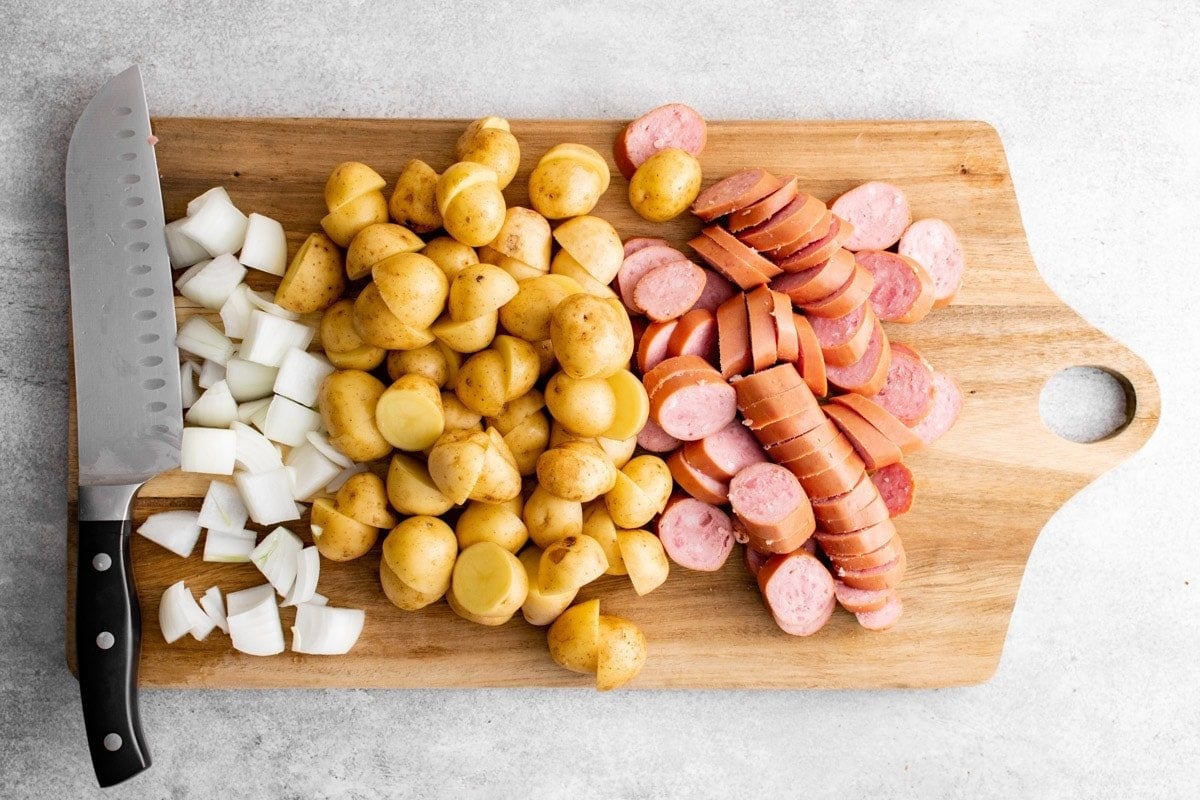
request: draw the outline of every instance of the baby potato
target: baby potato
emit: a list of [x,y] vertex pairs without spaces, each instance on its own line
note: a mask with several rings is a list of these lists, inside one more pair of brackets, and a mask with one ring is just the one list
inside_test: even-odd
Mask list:
[[486,117],[472,123],[460,137],[456,145],[456,156],[459,161],[475,162],[489,167],[496,173],[499,187],[503,190],[511,181],[519,168],[520,154],[519,143],[512,134],[507,120],[496,117]]
[[349,161],[338,164],[332,171],[324,187],[324,200],[329,211],[335,211],[366,193],[382,190],[386,184],[385,180],[372,168],[360,162]]
[[509,333],[529,342],[551,339],[551,316],[559,304],[572,295],[584,293],[582,287],[572,279],[559,275],[541,275],[519,282],[519,292],[499,310],[499,321]]
[[444,495],[432,479],[425,463],[407,454],[394,453],[392,458],[387,477],[387,489],[389,502],[400,514],[437,516],[445,513],[454,505],[453,501]]
[[548,338],[531,342],[537,353],[539,361],[539,376],[546,376],[558,365],[553,350],[553,343]]
[[632,336],[626,338],[624,328],[626,323],[612,303],[591,295],[582,294],[566,297],[554,308],[550,318],[549,332],[556,358],[566,375],[578,379],[609,376],[626,367],[632,355]]
[[454,534],[447,524],[436,516],[411,516],[393,528],[384,541],[382,558],[403,583],[423,594],[443,594],[449,586],[458,551],[458,545]]
[[543,593],[556,594],[577,590],[604,574],[608,566],[604,551],[600,544],[588,535],[566,537],[551,544],[544,551],[539,565],[538,586]]
[[519,283],[526,280],[546,274],[547,270],[543,269],[538,269],[516,259],[501,254],[487,246],[478,249],[481,261],[498,266]]
[[473,355],[461,366],[455,385],[455,393],[467,408],[484,416],[494,416],[501,412],[508,398],[507,383],[503,358],[497,350],[487,349]]
[[480,263],[476,250],[448,236],[443,236],[434,239],[427,243],[421,253],[435,262],[447,277],[448,281],[452,281],[464,268]]
[[442,219],[436,201],[436,188],[439,176],[429,165],[422,161],[414,159],[406,163],[397,179],[388,207],[392,219],[397,223],[405,226],[418,233],[427,233],[442,227]]
[[346,254],[345,272],[349,280],[357,280],[369,276],[374,265],[398,253],[418,252],[426,246],[422,239],[410,230],[400,225],[385,222],[371,225],[359,231],[351,242]]
[[618,527],[630,529],[642,527],[665,508],[674,485],[670,471],[663,459],[650,455],[643,455],[629,461],[621,470],[612,489],[605,495],[605,502],[614,521]]
[[519,495],[506,503],[489,503],[473,500],[468,502],[457,522],[455,528],[459,549],[465,549],[479,541],[492,541],[512,553],[518,553],[528,540],[528,532],[521,516],[522,505]]
[[391,528],[397,524],[395,517],[388,505],[386,488],[383,479],[370,471],[351,476],[336,493],[336,507],[339,512],[364,524],[379,528]]
[[320,325],[320,337],[326,356],[334,366],[340,369],[356,369],[367,371],[374,369],[383,361],[388,351],[365,343],[354,328],[354,302],[350,300],[340,300],[327,308],[323,314]]
[[374,224],[388,222],[388,207],[382,191],[374,190],[356,197],[328,213],[320,222],[322,228],[329,237],[341,247],[348,247],[356,235],[363,229]]
[[598,282],[604,285],[611,283],[616,276],[624,259],[624,249],[620,236],[612,225],[600,217],[585,215],[572,218],[558,226],[553,233],[554,238],[566,253]]
[[347,561],[355,559],[367,553],[375,544],[379,530],[374,526],[363,523],[339,511],[328,498],[315,498],[311,510],[311,529],[314,544],[322,556],[334,561]]
[[640,596],[647,594],[664,583],[669,573],[669,561],[660,539],[652,533],[642,529],[617,530],[617,542],[621,557],[636,593]]
[[586,502],[606,493],[612,489],[617,479],[617,471],[608,457],[596,444],[582,441],[571,441],[547,450],[539,457],[536,470],[539,483],[548,491],[562,498],[578,502]]
[[353,328],[366,344],[388,350],[407,350],[419,348],[434,341],[434,336],[428,328],[418,328],[407,323],[396,316],[384,301],[379,288],[374,282],[370,282],[363,289],[353,304]]
[[616,297],[615,293],[609,286],[598,281],[577,261],[565,250],[560,250],[555,256],[551,264],[550,270],[552,274],[561,275],[575,280],[584,290],[588,294],[603,298]]
[[555,663],[571,671],[586,674],[596,674],[600,639],[600,600],[593,599],[568,608],[560,614],[547,631],[547,641],[550,654]]
[[498,615],[485,615],[475,614],[467,610],[456,597],[452,587],[445,595],[447,604],[456,615],[470,622],[491,627],[496,627],[506,624],[514,616],[516,612]]
[[488,424],[498,430],[504,436],[514,429],[529,416],[538,412],[545,406],[544,395],[532,387],[529,391],[507,402],[499,414],[488,418]]
[[629,203],[636,212],[645,219],[652,222],[665,222],[674,218],[688,209],[699,193],[702,180],[701,166],[696,158],[688,152],[678,148],[667,148],[653,155],[638,167],[630,181],[628,193]]
[[597,500],[588,504],[584,510],[583,534],[595,540],[603,550],[608,564],[605,574],[614,575],[626,575],[627,571],[621,556],[617,539],[618,530],[611,517],[603,501]]
[[548,219],[560,219],[587,214],[595,207],[603,191],[603,182],[589,165],[581,161],[565,158],[557,158],[550,161],[542,160],[531,173],[528,188],[530,200],[535,210]]
[[429,474],[439,491],[457,505],[463,504],[471,495],[483,472],[487,451],[491,443],[486,434],[472,431],[448,431],[437,440],[429,454],[428,463]]
[[372,278],[384,302],[392,313],[406,324],[418,329],[427,329],[441,314],[448,296],[449,284],[442,270],[429,258],[417,253],[408,252],[393,255],[376,264],[372,270]]
[[606,378],[607,382],[614,395],[616,409],[613,422],[609,429],[600,434],[606,438],[624,440],[637,436],[645,425],[649,415],[649,400],[642,381],[625,368]]
[[309,313],[323,310],[338,301],[345,287],[341,253],[330,238],[320,233],[312,233],[305,241],[295,255],[280,282],[275,295],[275,302],[285,309],[297,313]]
[[455,563],[451,583],[453,595],[458,604],[470,614],[481,617],[500,617],[512,614],[520,608],[527,595],[529,585],[525,570],[515,555],[491,541],[480,541],[463,550]]
[[611,174],[609,167],[604,157],[593,148],[578,143],[560,143],[546,152],[540,161],[548,162],[557,159],[565,159],[577,161],[585,165],[600,181],[600,194],[608,190]]
[[360,370],[338,370],[326,377],[319,392],[318,404],[322,421],[327,431],[330,442],[337,450],[351,460],[363,462],[382,458],[392,451],[392,447],[375,424],[375,408],[384,391],[384,385],[371,375]]
[[522,515],[530,538],[539,548],[544,548],[561,539],[582,534],[583,514],[581,503],[564,499],[553,494],[538,485],[525,502]]
[[647,658],[647,644],[645,636],[638,627],[628,620],[616,616],[600,615],[598,622],[599,636],[599,645],[597,653],[597,690],[606,691],[625,685],[639,673]]
[[556,447],[568,441],[584,441],[598,446],[612,462],[615,468],[619,469],[625,465],[632,456],[637,444],[636,436],[623,440],[610,439],[602,436],[594,437],[586,437],[573,433],[556,421],[551,426],[549,441],[549,447]]
[[441,599],[443,593],[421,593],[401,581],[388,565],[386,560],[380,560],[380,582],[386,597],[399,609],[407,611],[415,611],[425,607]]
[[443,226],[452,237],[466,245],[478,247],[488,244],[499,234],[504,222],[506,210],[505,201],[497,181],[496,173],[487,167],[470,162],[460,161],[448,168],[439,179],[436,192],[438,207],[443,219]]
[[485,452],[483,470],[469,495],[470,499],[496,503],[506,501],[520,496],[522,483],[516,462],[504,440],[494,428],[489,428],[485,434],[491,443]]
[[387,354],[387,370],[390,378],[394,381],[405,375],[415,374],[426,377],[439,387],[446,387],[449,383],[452,372],[457,373],[457,363],[451,366],[451,359],[458,359],[459,355],[435,342],[413,350],[393,351]]
[[465,430],[482,431],[481,423],[482,417],[465,406],[452,391],[443,391],[441,395],[442,401],[445,430]]
[[492,343],[492,348],[501,355],[505,377],[505,402],[519,398],[531,390],[539,377],[540,363],[537,353],[533,346],[526,341],[510,335],[497,335]]
[[502,269],[494,265],[482,263],[465,267],[450,284],[448,302],[448,311],[451,319],[455,321],[465,321],[496,312],[518,293],[518,282]]
[[551,377],[546,386],[545,397],[547,409],[557,422],[570,431],[584,437],[600,435],[613,426],[616,413],[616,399],[608,382],[600,378],[575,379],[563,372],[558,372]]
[[[510,262],[516,262],[534,270],[528,277],[545,273],[549,268],[551,253],[551,230],[548,221],[535,211],[524,207],[516,206],[507,209],[504,223],[494,240],[482,249],[488,251],[488,258],[480,258],[510,271]],[[514,274],[514,279],[523,279]]]
[[375,410],[376,427],[392,446],[404,451],[420,451],[432,445],[444,432],[444,418],[440,392],[437,384],[424,375],[408,374],[400,377],[379,397]]
[[447,314],[440,317],[429,329],[439,342],[452,351],[463,354],[478,352],[488,347],[494,338],[499,318],[495,311],[469,320],[457,322],[451,320]]
[[535,475],[537,460],[545,450],[549,441],[550,424],[544,413],[537,411],[525,418],[514,428],[504,435],[504,440],[514,458],[518,472],[522,476]]
[[521,608],[523,616],[529,624],[536,626],[550,625],[568,607],[578,594],[574,590],[557,594],[546,594],[541,592],[537,580],[542,550],[535,546],[531,545],[520,552],[518,558],[525,570],[529,586],[527,596]]

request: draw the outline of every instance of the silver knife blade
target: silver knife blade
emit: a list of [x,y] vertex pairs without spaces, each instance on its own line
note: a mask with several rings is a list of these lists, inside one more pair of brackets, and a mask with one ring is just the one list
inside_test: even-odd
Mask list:
[[183,424],[172,278],[165,240],[165,220],[147,105],[139,69],[134,66],[111,79],[87,106],[73,132],[67,156],[66,201],[78,436],[79,485],[139,484],[158,473],[178,465]]

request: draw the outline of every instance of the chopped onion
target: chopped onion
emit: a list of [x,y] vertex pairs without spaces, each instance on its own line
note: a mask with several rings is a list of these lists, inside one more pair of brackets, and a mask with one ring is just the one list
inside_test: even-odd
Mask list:
[[224,327],[225,335],[235,339],[240,339],[244,336],[248,326],[251,314],[254,308],[248,296],[253,292],[247,285],[241,284],[230,295],[220,309],[219,313]]
[[192,266],[210,258],[209,253],[200,245],[183,234],[180,230],[187,218],[181,218],[165,226],[166,243],[171,267],[176,270]]
[[195,363],[190,361],[182,361],[180,369],[180,375],[182,408],[186,410],[192,406],[198,398],[200,394],[196,384],[197,370]]
[[189,557],[199,537],[201,526],[198,521],[199,512],[180,510],[157,513],[149,516],[136,531],[141,535],[183,558]]
[[238,472],[234,478],[252,520],[261,525],[269,525],[281,522],[298,520],[301,516],[301,510],[294,501],[291,491],[290,479],[286,468],[282,467],[274,470],[258,473]]
[[328,598],[322,594],[314,592],[312,598],[307,603],[307,605],[318,606],[324,606],[328,604]]
[[256,309],[252,314],[241,348],[241,357],[248,360],[271,367],[279,367],[288,350],[292,348],[306,349],[316,333],[311,327],[275,316]]
[[284,466],[278,450],[264,435],[242,422],[234,422],[230,426],[236,437],[236,448],[235,461],[244,469],[253,474],[280,469]]
[[168,587],[164,592],[160,601],[159,614],[160,627],[165,640],[169,644],[176,641],[192,630],[193,624],[193,618],[186,609],[188,603],[195,605],[194,598],[181,580]]
[[175,285],[177,289],[197,274],[213,260],[208,257],[206,252],[206,257],[202,260],[195,263],[184,271],[175,281]]
[[250,422],[260,432],[264,432],[267,415],[270,407],[270,401],[273,397],[268,399],[267,404],[257,409],[251,417]]
[[247,300],[256,308],[269,314],[286,320],[295,321],[300,319],[300,314],[285,309],[274,302],[275,294],[271,292],[257,292],[247,289]]
[[256,586],[226,594],[227,617],[237,615],[249,610],[260,603],[264,599],[274,600],[275,594],[274,588],[269,583]]
[[279,276],[284,275],[287,264],[287,243],[284,229],[278,221],[257,213],[250,213],[239,260],[244,265],[271,274]]
[[246,524],[248,514],[235,485],[214,480],[210,484],[199,512],[198,523],[201,527],[212,530],[241,532]]
[[260,542],[251,554],[250,559],[280,595],[286,596],[295,581],[298,568],[298,558],[304,547],[299,537],[288,529],[283,527],[277,527]]
[[283,356],[273,388],[275,393],[308,407],[315,406],[321,386],[326,377],[336,370],[324,356],[317,355],[298,348],[292,348]]
[[261,399],[245,402],[238,405],[238,421],[247,424],[253,424],[253,417],[261,410],[264,416],[269,405],[271,398],[267,397]]
[[242,248],[249,220],[232,202],[225,193],[213,195],[186,218],[180,227],[179,232],[199,244],[212,256],[234,253]]
[[225,379],[235,400],[241,402],[266,398],[272,393],[278,371],[278,369],[236,357],[230,359],[226,367]]
[[188,423],[205,427],[218,428],[227,427],[237,419],[237,404],[224,380],[218,380],[201,395],[186,413],[184,419]]
[[233,355],[235,347],[232,341],[203,318],[198,316],[188,319],[180,328],[177,335],[176,344],[179,349],[205,359],[211,360],[224,366]]
[[215,586],[209,588],[199,601],[200,605],[208,616],[212,619],[216,627],[228,634],[229,630],[223,597],[219,588]]
[[233,473],[236,455],[237,437],[233,431],[226,429],[202,428],[191,427],[183,430],[181,447],[180,470],[184,472],[229,475]]
[[302,550],[297,558],[297,570],[293,584],[281,603],[281,606],[296,606],[310,601],[315,593],[320,571],[320,556],[316,547],[310,546]]
[[327,458],[332,461],[340,467],[345,468],[353,466],[355,462],[348,458],[335,448],[324,433],[317,431],[313,431],[306,434],[306,440],[311,444]]
[[332,480],[325,487],[326,491],[330,493],[336,493],[349,479],[355,475],[368,471],[366,464],[357,463],[345,468]]
[[250,561],[249,557],[256,545],[257,535],[251,530],[229,531],[209,529],[206,534],[203,558],[204,562],[229,563],[245,563]]
[[292,651],[305,654],[338,655],[348,652],[360,636],[365,620],[365,612],[359,609],[336,608],[306,604],[297,607],[295,624],[292,628]]
[[189,202],[186,207],[186,216],[194,216],[209,200],[216,199],[231,203],[232,201],[226,190],[221,186],[217,186],[206,191]]
[[306,433],[319,429],[320,415],[311,409],[279,395],[275,395],[270,403],[262,429],[265,436],[270,440],[294,447],[306,443]]
[[[248,655],[263,656],[275,655],[284,651],[284,639],[277,606],[273,596],[267,596],[240,613],[230,613],[227,617],[232,643],[235,649]],[[229,595],[230,612],[234,609],[232,600],[235,595]]]
[[292,449],[285,460],[285,465],[289,472],[294,498],[301,500],[308,500],[323,489],[332,480],[339,474],[340,467],[325,457],[311,442],[307,442]]
[[199,375],[198,382],[200,389],[206,389],[211,388],[213,384],[226,379],[226,367],[209,360],[205,360],[202,365]]
[[246,269],[232,254],[222,254],[207,262],[198,271],[194,266],[175,283],[180,294],[204,307],[218,311],[234,292],[245,277]]

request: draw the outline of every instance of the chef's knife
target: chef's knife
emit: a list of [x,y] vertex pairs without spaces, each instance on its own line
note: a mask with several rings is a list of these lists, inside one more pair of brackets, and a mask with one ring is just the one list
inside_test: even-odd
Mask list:
[[150,759],[141,729],[137,698],[141,621],[130,561],[131,512],[134,496],[146,479],[178,465],[182,428],[180,380],[171,272],[165,243],[163,207],[146,100],[139,70],[135,65],[111,79],[85,109],[70,138],[66,174],[66,201],[78,436],[78,554],[76,608],[76,654],[85,727],[96,776],[101,786],[115,785],[149,767]]

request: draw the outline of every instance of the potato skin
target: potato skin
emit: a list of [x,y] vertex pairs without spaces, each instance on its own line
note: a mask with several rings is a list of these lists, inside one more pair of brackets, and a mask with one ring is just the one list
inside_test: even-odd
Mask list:
[[458,550],[457,538],[447,524],[437,517],[427,516],[414,516],[406,519],[392,529],[384,541],[382,557],[401,581],[422,594],[443,594],[449,586],[452,572]]
[[545,399],[547,408],[556,421],[569,431],[583,437],[593,437],[602,434],[612,426],[616,413],[616,398],[609,384],[602,378],[575,379],[563,372],[558,372],[552,376],[546,385]]
[[[518,279],[544,273],[549,269],[552,245],[552,236],[549,222],[536,211],[523,207],[515,206],[507,209],[504,224],[494,240],[482,249],[487,251],[487,259],[481,253],[481,259],[501,267]],[[531,271],[526,275],[514,274],[519,266]]]
[[397,179],[388,207],[391,218],[397,223],[405,226],[418,233],[428,233],[442,227],[442,219],[436,202],[435,193],[439,176],[429,165],[422,161],[415,159],[406,163]]
[[628,322],[611,302],[588,294],[574,294],[565,298],[554,307],[550,315],[549,334],[557,361],[565,373],[573,378],[607,377],[625,368],[633,354],[632,337],[625,336],[625,327]]
[[520,148],[517,139],[512,135],[507,120],[496,117],[485,117],[471,123],[460,137],[456,145],[456,156],[459,160],[479,163],[489,167],[496,173],[499,187],[503,189],[510,183],[519,168],[520,156]]
[[374,265],[397,253],[416,252],[425,247],[425,243],[412,231],[400,225],[391,223],[377,223],[364,228],[356,234],[347,251],[345,265],[346,276],[351,280],[357,280],[369,276]]
[[616,482],[617,471],[612,462],[598,445],[583,441],[569,441],[560,446],[548,449],[539,457],[536,470],[539,484],[553,494],[564,499],[580,503],[589,501],[611,490]]
[[591,167],[580,161],[564,158],[557,158],[548,162],[544,161],[538,164],[531,174],[528,188],[530,200],[535,210],[548,219],[562,219],[587,214],[595,207],[602,193],[602,182]]
[[623,618],[601,614],[599,618],[599,643],[597,655],[597,690],[608,691],[626,684],[639,673],[646,660],[648,648],[645,636],[635,624]]
[[312,233],[303,243],[288,267],[276,291],[275,302],[285,309],[298,313],[308,313],[325,310],[339,300],[345,287],[345,279],[341,252],[329,237],[321,233]]
[[378,532],[377,528],[354,519],[339,511],[328,498],[317,498],[314,502],[311,511],[311,524],[322,531],[319,536],[314,529],[313,542],[322,556],[333,561],[349,561],[362,556],[373,547],[377,539]]
[[389,506],[384,481],[377,475],[371,472],[364,472],[350,477],[336,493],[336,507],[338,511],[364,524],[379,528],[392,528],[398,523]]
[[394,381],[405,375],[416,374],[427,378],[441,388],[445,388],[449,383],[451,368],[447,358],[447,350],[434,343],[412,350],[401,350],[389,352],[386,358],[388,375]]
[[679,148],[667,148],[653,155],[638,168],[629,184],[628,196],[631,207],[646,220],[653,222],[666,222],[684,212],[698,196],[702,180],[702,172],[699,162],[693,155]]
[[329,436],[330,443],[349,459],[362,462],[381,458],[391,453],[392,447],[376,427],[374,419],[376,405],[385,388],[381,382],[368,373],[358,370],[339,370],[330,374],[323,382],[318,399],[321,417]]
[[448,236],[440,236],[427,243],[421,253],[435,262],[446,276],[451,282],[462,270],[471,265],[481,263],[475,249],[459,242]]
[[506,212],[506,204],[497,181],[496,173],[489,168],[472,162],[460,161],[448,168],[438,180],[436,191],[437,204],[442,216],[443,227],[455,240],[472,247],[482,247],[496,238],[504,224]]
[[444,594],[426,593],[421,593],[401,581],[388,565],[386,560],[380,559],[380,582],[386,597],[399,609],[407,611],[416,611],[438,601]]
[[513,500],[503,503],[487,503],[475,500],[468,502],[456,523],[455,530],[460,550],[480,541],[492,541],[513,553],[518,553],[528,540],[528,532],[520,513],[522,505],[519,496]]
[[365,343],[354,327],[354,302],[345,298],[336,302],[324,311],[320,325],[320,337],[326,356],[334,366],[340,369],[356,369],[368,371],[378,367],[388,353],[382,348]]
[[445,305],[449,289],[449,283],[441,269],[428,257],[412,252],[405,252],[392,255],[372,267],[372,279],[390,312],[407,325],[417,329],[426,329],[439,317]]
[[509,333],[531,343],[551,339],[551,318],[558,305],[570,296],[584,293],[583,288],[575,281],[565,276],[546,274],[520,281],[518,293],[499,310],[499,321]]
[[576,501],[566,500],[551,493],[539,485],[533,491],[525,502],[522,516],[531,539],[539,548],[544,548],[563,538],[582,534],[583,514],[582,505]]
[[455,393],[467,408],[484,416],[494,416],[501,412],[507,400],[506,379],[502,357],[496,350],[487,349],[473,355],[461,366],[455,385]]
[[450,510],[454,505],[453,501],[443,494],[432,479],[426,466],[423,462],[407,454],[395,453],[392,457],[387,479],[387,489],[389,502],[400,514],[439,516]]
[[386,349],[397,350],[416,349],[432,342],[435,338],[429,329],[414,327],[398,317],[392,312],[382,297],[379,287],[372,281],[366,285],[355,300],[353,308],[353,327],[366,344]]
[[547,644],[552,659],[561,666],[571,671],[586,674],[596,674],[599,646],[599,618],[600,600],[592,599],[569,608],[560,615],[547,631]]

